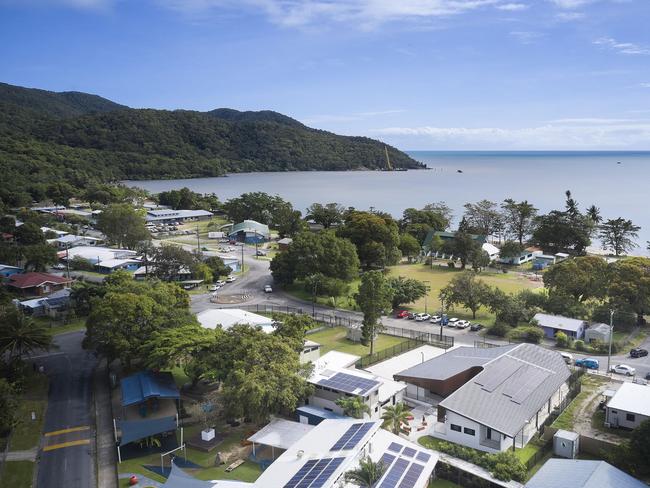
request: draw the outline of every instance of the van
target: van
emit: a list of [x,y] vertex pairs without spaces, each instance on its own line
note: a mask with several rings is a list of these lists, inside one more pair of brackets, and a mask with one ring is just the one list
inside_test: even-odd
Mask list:
[[567,353],[563,352],[560,352],[560,354],[564,360],[566,364],[572,364],[573,362],[573,358],[572,354]]
[[588,369],[593,369],[595,370],[599,369],[599,362],[597,359],[591,358],[586,358],[582,359],[579,359],[575,361],[575,365],[578,366]]

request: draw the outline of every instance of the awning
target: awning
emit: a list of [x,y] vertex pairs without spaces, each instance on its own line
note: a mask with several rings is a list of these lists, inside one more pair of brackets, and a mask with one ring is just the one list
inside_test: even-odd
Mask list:
[[167,372],[154,373],[149,371],[146,371],[121,379],[122,406],[127,406],[140,403],[150,398],[173,399],[181,398],[179,392],[171,373]]
[[121,432],[120,446],[151,436],[165,432],[171,431],[177,429],[176,417],[170,416],[156,419],[125,421],[118,421],[117,425]]
[[182,471],[174,462],[172,462],[171,471],[167,480],[162,486],[164,488],[212,488],[215,482],[199,480]]
[[258,444],[284,449],[288,449],[307,433],[314,428],[314,426],[281,419],[274,419],[266,426],[248,438],[248,441]]

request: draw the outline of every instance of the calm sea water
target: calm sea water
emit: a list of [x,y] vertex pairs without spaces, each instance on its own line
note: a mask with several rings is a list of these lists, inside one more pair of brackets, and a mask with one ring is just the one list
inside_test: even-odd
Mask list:
[[302,211],[313,202],[335,202],[360,209],[375,208],[399,217],[404,209],[410,207],[420,208],[429,202],[444,201],[454,210],[457,224],[464,203],[487,199],[499,202],[506,198],[530,201],[543,212],[563,207],[565,190],[570,190],[583,209],[593,204],[600,208],[603,218],[624,217],[641,226],[636,253],[645,254],[645,242],[650,240],[650,152],[463,152],[411,151],[412,157],[427,164],[430,169],[404,172],[290,172],[233,174],[228,177],[127,182],[127,184],[144,188],[154,193],[186,186],[199,193],[215,193],[222,201],[245,192],[260,191],[280,195]]

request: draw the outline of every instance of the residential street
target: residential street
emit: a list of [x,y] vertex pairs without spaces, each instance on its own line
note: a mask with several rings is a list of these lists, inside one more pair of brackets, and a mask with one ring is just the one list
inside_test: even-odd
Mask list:
[[59,349],[35,359],[38,365],[43,365],[50,380],[48,403],[39,455],[37,487],[95,488],[96,484],[94,453],[94,422],[92,403],[93,372],[97,362],[93,354],[82,349],[81,344],[85,332],[77,331],[56,336],[55,342]]

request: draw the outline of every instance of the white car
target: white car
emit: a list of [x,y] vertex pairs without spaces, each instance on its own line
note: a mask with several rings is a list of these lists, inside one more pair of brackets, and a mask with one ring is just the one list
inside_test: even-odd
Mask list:
[[227,283],[231,283],[235,281],[236,280],[236,276],[228,276],[226,280]]
[[417,313],[414,320],[419,322],[428,320],[430,317],[431,316],[427,313]]
[[263,289],[264,292],[267,293],[272,293],[272,287],[269,285],[265,285]]
[[612,366],[610,370],[612,373],[621,374],[629,376],[634,376],[636,372],[635,368],[630,367],[630,366],[623,364],[617,364],[619,365]]
[[435,315],[434,315],[430,317],[430,322],[434,324],[439,324],[441,320],[441,316]]
[[447,325],[449,326],[447,327],[456,327],[456,323],[460,320],[458,318],[454,317],[455,318],[450,318]]
[[219,280],[215,282],[216,285],[220,287],[224,286],[226,283],[226,282],[222,280]]
[[464,329],[470,326],[470,322],[466,320],[459,320],[455,323],[455,327],[458,328]]
[[213,292],[218,290],[220,287],[219,285],[215,284],[209,286],[208,290]]

